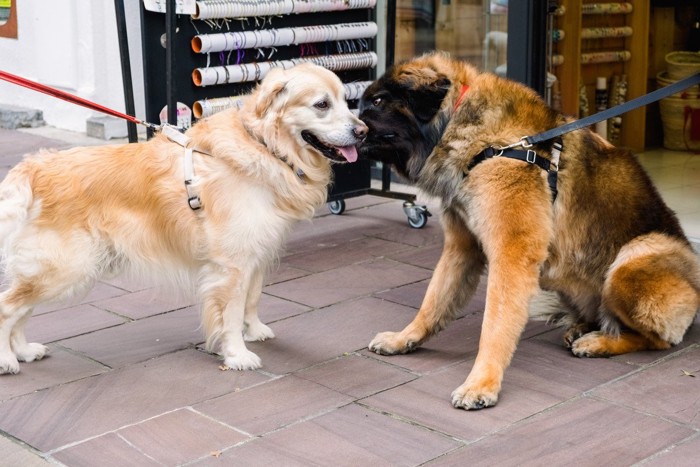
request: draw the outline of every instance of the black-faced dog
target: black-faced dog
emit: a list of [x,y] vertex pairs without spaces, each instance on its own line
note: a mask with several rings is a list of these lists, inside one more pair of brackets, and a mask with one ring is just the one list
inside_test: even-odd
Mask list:
[[379,333],[369,345],[370,350],[386,355],[410,352],[447,325],[472,294],[488,264],[487,295],[478,355],[467,380],[452,393],[453,406],[476,410],[496,404],[503,377],[528,318],[528,303],[540,288],[558,292],[564,311],[574,318],[563,339],[578,357],[600,357],[647,349],[666,349],[679,343],[694,320],[700,305],[700,265],[673,212],[665,204],[632,153],[616,148],[586,128],[563,135],[562,142],[550,141],[529,148],[501,149],[531,135],[565,124],[567,119],[547,106],[533,90],[513,81],[477,71],[474,67],[436,52],[393,67],[367,89],[360,103],[361,118],[370,128],[359,154],[391,164],[408,180],[441,200],[445,246],[417,316],[403,331]]

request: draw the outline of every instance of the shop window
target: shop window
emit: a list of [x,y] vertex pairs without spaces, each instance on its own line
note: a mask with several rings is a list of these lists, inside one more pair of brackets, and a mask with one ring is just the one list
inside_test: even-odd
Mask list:
[[495,71],[505,74],[507,30],[507,12],[508,0],[398,0],[396,10],[396,27],[395,60],[400,62],[433,50],[448,51],[453,57],[465,60],[485,71]]

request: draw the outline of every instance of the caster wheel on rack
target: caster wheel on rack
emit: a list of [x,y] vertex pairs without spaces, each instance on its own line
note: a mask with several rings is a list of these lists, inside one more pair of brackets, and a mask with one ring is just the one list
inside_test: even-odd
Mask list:
[[329,203],[328,204],[328,208],[331,213],[335,215],[340,215],[344,212],[346,207],[345,202],[345,201],[341,199],[339,200],[333,201]]
[[420,212],[416,217],[408,217],[408,222],[411,227],[417,229],[423,228],[427,223],[428,219],[428,215],[424,212]]
[[411,227],[417,229],[423,228],[427,223],[428,219],[431,215],[425,206],[416,206],[410,202],[406,202],[403,206],[404,211],[407,216],[408,222]]

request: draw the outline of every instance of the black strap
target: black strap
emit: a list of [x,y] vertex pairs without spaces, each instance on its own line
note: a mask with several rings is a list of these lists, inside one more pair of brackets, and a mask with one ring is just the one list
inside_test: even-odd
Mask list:
[[518,160],[534,164],[546,171],[550,171],[551,163],[549,160],[537,155],[536,151],[530,150],[518,150],[510,148],[501,150],[493,147],[489,147],[474,157],[467,166],[470,171],[473,167],[487,159],[494,157],[504,157]]
[[644,106],[681,91],[696,84],[700,83],[700,72],[669,85],[624,103],[584,118],[564,125],[535,135],[523,138],[523,140],[532,145],[555,138],[569,132],[612,118],[639,107]]
[[[475,156],[470,162],[467,167],[470,172],[478,164],[488,159],[495,157],[505,157],[522,161],[536,165],[548,173],[548,182],[552,195],[552,202],[555,202],[558,192],[557,186],[558,172],[558,165],[545,158],[539,156],[534,150],[519,150],[511,148],[501,149],[489,147]],[[559,153],[562,149],[562,143],[559,139],[553,143],[553,149]]]

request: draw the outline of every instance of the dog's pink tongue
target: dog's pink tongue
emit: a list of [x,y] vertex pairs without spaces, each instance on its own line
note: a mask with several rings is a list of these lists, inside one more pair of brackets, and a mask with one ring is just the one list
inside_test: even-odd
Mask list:
[[339,147],[338,149],[348,162],[354,162],[358,159],[358,155],[357,150],[355,146],[347,146],[345,147]]

